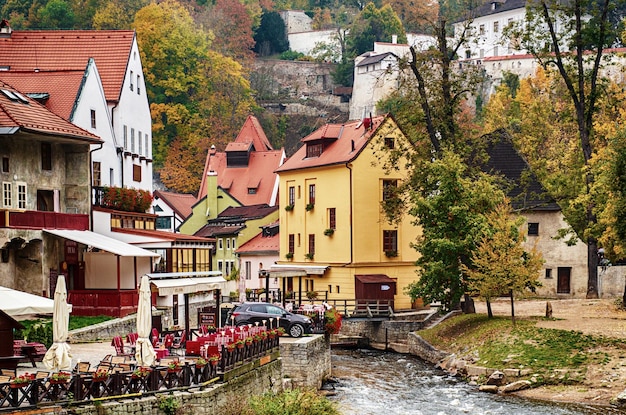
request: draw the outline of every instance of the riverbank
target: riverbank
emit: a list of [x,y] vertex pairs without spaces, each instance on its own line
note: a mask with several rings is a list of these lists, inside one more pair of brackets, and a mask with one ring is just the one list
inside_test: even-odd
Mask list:
[[[613,300],[549,300],[553,311],[553,318],[545,318],[547,300],[517,301],[515,307],[518,323],[515,328],[510,321],[510,301],[500,300],[492,302],[492,309],[496,318],[492,320],[486,318],[486,307],[484,303],[476,303],[477,316],[459,316],[444,322],[432,329],[418,333],[434,346],[453,355],[462,365],[484,367],[490,372],[494,369],[519,371],[521,376],[516,378],[530,381],[532,387],[515,393],[521,396],[534,399],[595,405],[607,405],[626,388],[626,347],[622,340],[626,338],[626,311],[618,309]],[[487,376],[468,376],[468,380],[483,384]]]

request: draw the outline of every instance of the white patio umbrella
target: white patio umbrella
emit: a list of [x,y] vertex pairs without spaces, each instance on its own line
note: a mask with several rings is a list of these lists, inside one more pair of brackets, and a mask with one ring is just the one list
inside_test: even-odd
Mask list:
[[152,322],[151,319],[152,315],[151,310],[151,295],[149,279],[147,275],[143,275],[139,290],[139,295],[137,315],[136,321],[138,338],[136,342],[136,350],[135,357],[137,362],[137,366],[150,366],[156,361],[156,354],[151,343],[150,338]]
[[71,360],[70,347],[67,342],[69,321],[69,308],[67,302],[67,293],[64,275],[59,275],[54,295],[53,318],[53,344],[47,351],[43,359],[43,363],[48,369],[55,370],[71,370]]

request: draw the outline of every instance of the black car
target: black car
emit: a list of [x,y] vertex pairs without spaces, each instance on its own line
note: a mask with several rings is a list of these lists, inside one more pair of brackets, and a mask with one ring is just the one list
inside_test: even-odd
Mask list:
[[[234,325],[239,326],[258,323],[262,326],[264,319],[266,327],[277,327],[277,322],[291,337],[300,337],[305,333],[310,334],[312,331],[312,323],[311,319],[305,316],[291,313],[278,306],[269,303],[261,302],[245,302],[231,309],[228,315],[227,322]],[[274,319],[270,324],[270,318]]]

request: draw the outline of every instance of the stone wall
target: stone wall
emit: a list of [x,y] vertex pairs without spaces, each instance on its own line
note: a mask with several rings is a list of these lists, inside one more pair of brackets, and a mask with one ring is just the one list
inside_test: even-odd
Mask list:
[[427,342],[420,336],[414,333],[408,333],[408,349],[410,354],[415,355],[428,362],[434,364],[438,363],[448,355],[448,354],[437,349]]
[[364,319],[344,319],[342,322],[341,337],[346,338],[367,338],[371,346],[375,348],[395,350],[399,352],[406,352],[405,348],[401,346],[408,343],[408,336],[410,332],[421,330],[424,326],[424,321],[403,320],[397,321],[392,320],[386,321],[380,321]]
[[68,339],[69,343],[85,343],[106,340],[119,335],[124,337],[129,333],[136,332],[136,315],[134,314],[121,318],[107,321],[94,325],[83,328],[70,331]]
[[322,335],[315,335],[308,337],[304,337],[297,339],[287,339],[281,338],[280,347],[280,351],[283,367],[283,377],[288,378],[291,387],[306,387],[321,388],[323,380],[331,376],[331,366],[330,345],[328,340]]
[[[181,413],[207,415],[238,414],[242,404],[247,397],[260,395],[270,391],[277,393],[282,391],[282,383],[281,360],[278,359],[231,380],[227,383],[213,384],[206,387],[206,389],[196,388],[185,391],[177,391],[170,394],[149,395],[136,398],[126,398],[118,400],[102,401],[95,405],[89,405],[71,408],[71,414],[78,415],[96,414],[101,415],[121,415],[160,414],[164,413],[158,406],[163,399],[175,399],[178,403]],[[37,412],[38,414],[49,415],[64,413],[63,409],[57,407]]]

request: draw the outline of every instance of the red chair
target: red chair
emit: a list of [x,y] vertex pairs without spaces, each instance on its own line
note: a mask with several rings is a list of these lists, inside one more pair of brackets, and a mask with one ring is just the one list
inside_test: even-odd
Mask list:
[[185,349],[187,341],[186,337],[186,330],[183,330],[180,338],[178,341],[174,341],[170,348],[174,353],[175,350],[176,354],[180,354],[181,351]]
[[174,343],[174,335],[172,334],[166,334],[163,341],[164,348],[170,351]]
[[138,338],[138,333],[129,333],[128,335],[127,333],[126,341],[131,345],[135,345]]
[[157,347],[159,343],[159,333],[157,329],[156,328],[152,328],[152,340],[151,338],[153,347]]
[[132,350],[128,347],[124,345],[123,337],[119,336],[115,336],[112,340],[111,344],[115,349],[117,357],[118,356],[132,356]]
[[197,340],[195,341],[190,340],[186,342],[186,355],[200,356],[200,348],[204,343],[200,341]]

